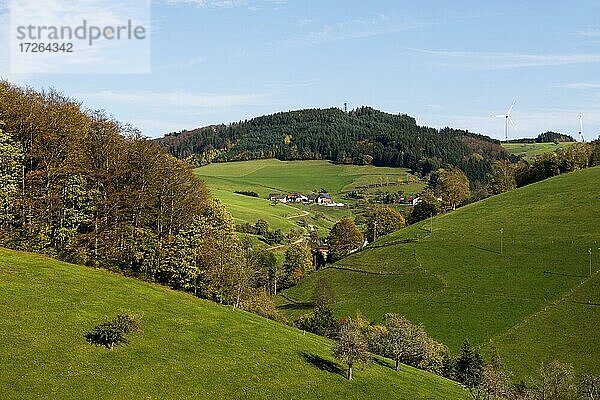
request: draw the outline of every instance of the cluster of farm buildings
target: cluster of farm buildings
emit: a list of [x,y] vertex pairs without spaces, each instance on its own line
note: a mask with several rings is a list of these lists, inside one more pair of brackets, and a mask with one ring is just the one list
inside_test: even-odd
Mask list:
[[270,194],[268,198],[270,201],[286,203],[292,203],[315,204],[332,207],[342,207],[346,205],[343,203],[337,203],[334,201],[329,193],[314,193],[314,192],[307,195],[300,193],[289,193],[285,194],[275,193]]

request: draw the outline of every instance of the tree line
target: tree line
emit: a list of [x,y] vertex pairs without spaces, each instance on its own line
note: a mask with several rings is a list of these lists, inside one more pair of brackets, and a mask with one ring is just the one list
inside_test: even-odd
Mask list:
[[309,109],[278,113],[226,125],[213,125],[189,131],[183,131],[169,134],[157,141],[176,157],[190,161],[193,165],[201,165],[212,162],[273,158],[284,160],[325,159],[348,164],[372,164],[378,166],[406,167],[418,172],[426,174],[446,164],[462,169],[472,181],[488,182],[491,171],[491,162],[512,157],[500,146],[498,141],[485,136],[446,127],[440,130],[416,125],[415,119],[405,114],[393,115],[367,107],[361,107],[347,113],[337,108],[323,109]]
[[576,141],[572,136],[552,131],[545,131],[547,132],[540,133],[537,137],[533,138],[529,138],[513,139],[509,140],[509,143],[548,143],[553,142],[557,143],[562,142],[574,142]]
[[497,160],[492,163],[492,172],[490,181],[486,184],[470,182],[467,176],[459,169],[446,166],[429,174],[427,187],[420,195],[421,202],[413,207],[407,216],[407,222],[412,224],[472,202],[562,174],[600,165],[600,139],[592,142],[583,143],[579,142],[556,152],[545,153],[536,157],[532,161],[520,160],[514,161],[506,160]]
[[70,262],[108,268],[162,284],[222,303],[255,310],[271,315],[274,309],[268,296],[274,285],[273,257],[238,239],[233,219],[220,202],[211,198],[203,182],[194,176],[188,164],[170,155],[156,143],[141,136],[139,132],[99,112],[84,110],[79,103],[53,90],[40,92],[27,88],[20,88],[2,80],[0,87],[0,246],[48,254]]
[[[99,112],[84,110],[79,103],[53,90],[40,92],[27,88],[20,88],[3,81],[0,88],[0,246],[47,254],[71,262],[110,269],[192,293],[197,296],[243,308],[274,319],[281,319],[270,298],[279,290],[294,284],[314,270],[311,250],[304,244],[292,244],[285,250],[283,263],[279,263],[272,252],[257,248],[250,239],[239,239],[234,220],[221,203],[210,197],[204,183],[193,174],[190,165],[170,155],[156,143],[143,137],[138,131]],[[271,243],[292,242],[300,235],[292,232],[286,237],[279,231],[270,229],[266,221],[259,220],[251,229]]]

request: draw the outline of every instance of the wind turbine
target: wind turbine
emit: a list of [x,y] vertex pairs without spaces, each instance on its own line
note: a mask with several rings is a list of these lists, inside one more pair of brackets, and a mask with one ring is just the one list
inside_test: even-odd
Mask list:
[[416,125],[419,126],[420,126],[420,115],[418,115],[416,119]]
[[511,105],[505,114],[491,115],[494,117],[500,117],[505,118],[505,141],[508,142],[509,130],[509,122],[516,130],[516,127],[514,123],[510,117],[511,112],[515,104],[516,100],[513,100],[513,101]]
[[582,114],[579,115],[580,129],[579,134],[580,140],[581,142],[585,142],[584,133],[583,122],[583,118]]

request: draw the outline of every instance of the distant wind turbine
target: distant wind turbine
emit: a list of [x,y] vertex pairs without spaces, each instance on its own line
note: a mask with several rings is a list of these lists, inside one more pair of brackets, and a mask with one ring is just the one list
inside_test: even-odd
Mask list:
[[580,127],[579,136],[581,142],[585,142],[584,132],[583,123],[583,117],[581,113],[579,116]]
[[420,126],[420,115],[418,115],[416,119],[416,125],[419,126]]
[[514,123],[510,117],[511,112],[515,104],[516,100],[514,100],[506,113],[506,114],[491,115],[494,117],[500,117],[505,118],[505,141],[508,142],[509,132],[509,122],[516,130],[516,127]]

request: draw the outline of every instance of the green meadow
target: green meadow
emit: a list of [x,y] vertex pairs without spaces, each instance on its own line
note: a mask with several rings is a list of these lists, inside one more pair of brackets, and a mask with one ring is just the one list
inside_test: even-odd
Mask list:
[[292,191],[305,193],[327,191],[335,196],[362,185],[375,184],[382,182],[405,182],[407,176],[411,176],[405,168],[399,168],[334,164],[324,160],[292,161],[281,161],[273,159],[223,163],[215,163],[195,169],[196,175],[207,182],[209,188],[217,188],[223,190],[252,190],[258,193],[261,197],[266,198],[269,193],[276,192],[286,193]]
[[[517,377],[524,378],[535,373],[540,362],[554,358],[572,362],[579,372],[600,373],[600,276],[596,271],[600,270],[600,168],[592,168],[556,177],[466,206],[457,210],[408,227],[380,239],[361,252],[350,256],[302,281],[298,285],[283,292],[278,299],[282,311],[292,319],[309,309],[313,285],[321,276],[329,281],[336,294],[333,310],[339,316],[361,312],[376,322],[387,312],[398,312],[417,322],[422,323],[433,337],[445,343],[456,353],[465,338],[486,348],[494,342]],[[589,276],[589,249],[593,249],[593,276]]]
[[557,144],[552,142],[547,143],[503,143],[502,145],[506,150],[512,154],[522,157],[526,160],[530,161],[542,154],[554,152],[567,148],[575,142],[562,142]]
[[256,198],[234,193],[233,191],[224,190],[216,188],[211,188],[211,194],[225,205],[234,218],[237,224],[246,222],[253,224],[259,219],[265,219],[273,229],[280,229],[283,231],[288,231],[293,227],[298,227],[295,221],[304,214],[301,210],[294,206],[282,203],[273,203],[264,198]]
[[[293,161],[281,161],[274,159],[224,163],[215,163],[195,169],[195,174],[205,181],[212,194],[223,202],[238,222],[255,223],[258,218],[266,219],[272,227],[286,231],[295,226],[298,218],[305,216],[309,223],[318,227],[322,233],[327,233],[330,227],[343,216],[352,215],[352,211],[344,208],[282,204],[273,205],[266,199],[270,193],[281,193],[298,192],[306,194],[313,192],[329,192],[337,202],[348,202],[341,196],[346,192],[361,189],[368,193],[373,193],[378,190],[385,191],[395,191],[402,190],[408,193],[419,193],[425,186],[405,168],[398,168],[334,164],[326,160]],[[236,191],[253,191],[259,194],[259,199],[233,193]]]
[[[353,381],[345,380],[343,366],[331,358],[332,341],[235,309],[199,299],[190,295],[109,272],[60,262],[43,256],[0,249],[0,377],[0,397],[5,400],[38,398],[53,399],[329,399],[337,398],[464,399],[466,394],[457,383],[403,365],[399,373],[392,370],[390,360],[381,359],[363,368],[356,368]],[[129,344],[109,350],[89,345],[83,335],[97,324],[124,310],[140,314],[143,332],[131,336]]]

